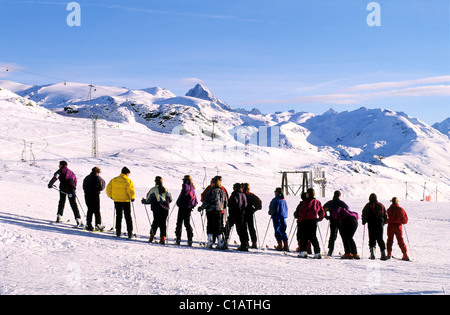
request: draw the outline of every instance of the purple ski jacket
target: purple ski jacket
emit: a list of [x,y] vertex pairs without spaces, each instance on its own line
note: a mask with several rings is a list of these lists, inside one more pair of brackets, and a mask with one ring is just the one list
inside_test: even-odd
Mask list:
[[198,203],[198,202],[193,184],[183,183],[182,186],[182,190],[177,200],[177,206],[180,208],[188,209],[192,209],[196,207]]
[[56,172],[55,173],[49,184],[49,188],[50,187],[58,180],[60,181],[60,189],[68,188],[70,187],[76,189],[77,183],[77,179],[74,173],[66,166],[64,166]]

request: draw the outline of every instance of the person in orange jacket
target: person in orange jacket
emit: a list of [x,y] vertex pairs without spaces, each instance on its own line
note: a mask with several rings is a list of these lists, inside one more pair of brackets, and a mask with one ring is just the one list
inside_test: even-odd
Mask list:
[[399,206],[397,196],[391,199],[392,205],[387,210],[388,215],[387,240],[387,259],[391,258],[392,254],[392,249],[394,238],[394,234],[397,239],[398,244],[403,254],[402,260],[409,261],[409,258],[407,254],[407,248],[403,238],[403,225],[408,223],[408,217],[404,209]]

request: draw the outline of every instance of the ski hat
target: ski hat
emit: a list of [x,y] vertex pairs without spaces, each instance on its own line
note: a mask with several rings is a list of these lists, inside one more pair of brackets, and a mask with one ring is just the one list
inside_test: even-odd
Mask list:
[[130,174],[131,172],[127,167],[123,167],[121,173],[126,174]]
[[92,170],[93,173],[97,173],[97,174],[101,173],[101,169],[98,167],[93,167]]
[[393,205],[394,204],[397,204],[399,201],[397,197],[393,197],[391,201]]

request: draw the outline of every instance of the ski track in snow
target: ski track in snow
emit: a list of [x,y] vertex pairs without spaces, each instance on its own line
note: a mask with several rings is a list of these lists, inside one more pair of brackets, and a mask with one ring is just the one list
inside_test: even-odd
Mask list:
[[[119,294],[133,295],[150,294],[202,295],[243,294],[271,295],[324,294],[446,294],[450,283],[449,246],[447,242],[449,224],[448,203],[431,203],[407,202],[403,204],[410,217],[410,222],[406,227],[412,247],[409,253],[414,262],[405,262],[395,259],[386,262],[367,260],[368,248],[364,248],[364,258],[359,261],[343,261],[336,257],[319,260],[297,258],[295,253],[284,254],[270,250],[264,250],[247,253],[228,251],[206,250],[199,247],[196,240],[193,248],[147,243],[149,225],[142,205],[136,205],[140,235],[139,239],[113,238],[112,233],[91,233],[71,228],[70,224],[50,224],[58,200],[52,200],[49,208],[39,204],[27,207],[25,199],[19,199],[20,191],[11,188],[12,197],[7,202],[3,199],[0,214],[1,277],[0,294]],[[262,239],[270,217],[263,211],[257,212],[258,230]],[[363,228],[360,224],[355,239],[361,254]],[[275,243],[272,226],[270,226],[265,242],[271,246]],[[111,213],[104,206],[103,214],[106,227],[110,226]],[[175,210],[168,231],[170,240],[174,238]],[[200,215],[195,211],[193,215],[197,232],[201,232]],[[361,201],[350,200],[350,204],[354,209],[362,207]],[[327,220],[320,224],[322,236],[326,236]],[[65,217],[73,221],[70,208],[66,206]],[[8,183],[10,188],[24,187],[23,183]],[[393,256],[402,257],[395,242]],[[335,253],[343,250],[338,236]],[[268,204],[271,196],[263,196],[264,204]],[[29,189],[33,191],[42,188],[31,185]],[[230,244],[238,238],[235,232]],[[292,221],[288,218],[288,232]],[[366,233],[365,242],[369,239]]]

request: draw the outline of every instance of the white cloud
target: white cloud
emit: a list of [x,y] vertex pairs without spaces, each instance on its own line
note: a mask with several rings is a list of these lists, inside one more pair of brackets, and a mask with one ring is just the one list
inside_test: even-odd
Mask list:
[[450,82],[450,76],[440,76],[414,80],[393,82],[384,82],[369,84],[358,85],[345,89],[340,93],[336,93],[324,94],[301,96],[293,98],[283,99],[266,99],[249,101],[245,104],[330,104],[342,105],[363,104],[368,101],[378,99],[404,97],[419,97],[442,96],[450,96],[450,85],[442,84],[436,84]]
[[450,96],[450,85],[432,85],[430,86],[425,86],[413,87],[402,89],[393,90],[367,94],[370,97],[410,97],[433,96]]
[[450,82],[450,76],[438,76],[434,77],[413,80],[409,80],[394,82],[386,82],[367,84],[357,85],[344,90],[348,92],[357,91],[377,90],[386,89],[400,88],[402,87],[419,85],[430,84],[445,83]]
[[184,86],[189,86],[197,84],[204,84],[206,83],[202,80],[198,78],[190,77],[186,78],[184,78],[178,81],[178,84]]

